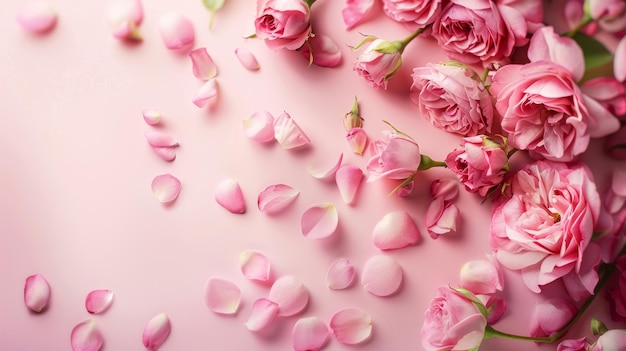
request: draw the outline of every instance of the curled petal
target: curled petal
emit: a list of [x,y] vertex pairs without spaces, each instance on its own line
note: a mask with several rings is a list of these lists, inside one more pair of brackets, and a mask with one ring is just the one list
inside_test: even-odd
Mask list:
[[177,13],[170,13],[161,17],[158,26],[162,39],[167,49],[174,50],[183,50],[192,46],[195,39],[195,31],[192,22],[186,17]]
[[458,208],[453,204],[441,198],[435,198],[429,205],[425,218],[425,224],[429,234],[434,240],[440,235],[456,231],[456,224],[458,220],[459,214]]
[[171,325],[170,321],[168,317],[165,313],[161,313],[152,318],[148,323],[145,328],[142,335],[142,343],[148,350],[153,351],[157,350],[166,340],[169,335],[171,331]]
[[366,148],[368,142],[368,138],[367,134],[364,129],[360,128],[351,128],[346,137],[346,138],[353,152],[358,155],[363,155]]
[[307,44],[304,45],[300,51],[305,58],[310,60],[312,57],[312,63],[321,67],[336,67],[341,62],[342,54],[335,42],[329,37],[325,35],[317,34],[308,39]]
[[310,144],[310,139],[291,117],[287,112],[284,112],[274,119],[274,134],[277,141],[284,149],[296,149]]
[[268,281],[270,278],[270,272],[271,266],[269,261],[265,255],[259,252],[247,250],[240,254],[239,259],[240,268],[242,273],[247,279],[252,280],[264,282]]
[[573,302],[569,298],[561,297],[557,297],[541,302],[536,305],[530,320],[530,335],[533,337],[548,337],[559,331],[562,327],[566,325],[576,313],[577,309]]
[[326,278],[327,285],[330,289],[337,290],[348,288],[352,283],[356,274],[354,266],[345,258],[340,258],[331,263],[327,271]]
[[218,87],[216,78],[211,78],[205,83],[203,85],[198,91],[193,98],[192,101],[197,107],[202,108],[208,105],[210,101],[216,97],[218,93]]
[[364,289],[370,293],[377,296],[388,296],[396,292],[399,288],[402,282],[403,277],[402,268],[392,257],[384,255],[376,255],[367,260],[364,266],[362,274],[361,283]]
[[295,324],[292,331],[292,342],[294,351],[316,351],[321,349],[328,339],[329,331],[325,323],[317,317],[312,316],[299,319]]
[[307,306],[309,298],[309,293],[306,287],[296,278],[292,276],[285,276],[278,279],[273,283],[268,296],[269,300],[275,302],[279,308],[278,315],[283,316],[291,316],[296,314],[303,310]]
[[619,42],[615,52],[614,59],[614,76],[618,81],[623,82],[626,80],[626,35]]
[[260,192],[258,196],[258,207],[261,212],[268,214],[276,213],[282,210],[291,204],[299,196],[300,192],[299,190],[285,184],[273,184],[275,185],[270,185]]
[[585,66],[583,53],[580,47],[572,38],[561,36],[555,33],[553,27],[542,27],[533,34],[528,50],[528,57],[531,62],[536,62],[546,60],[554,62],[563,66],[571,72],[575,80],[580,80],[584,74]]
[[138,29],[139,25],[142,23],[144,15],[143,6],[140,0],[120,0],[110,6],[108,15],[112,28],[114,37],[121,40],[141,40],[141,35]]
[[333,234],[337,228],[338,222],[338,213],[336,207],[331,203],[325,203],[311,207],[304,212],[301,218],[301,224],[302,234],[306,237],[313,239],[323,239]]
[[396,190],[396,195],[399,197],[406,197],[410,196],[413,191],[415,182],[414,181],[410,181],[409,183],[401,187]]
[[206,48],[198,48],[193,50],[188,54],[192,62],[192,70],[195,77],[202,80],[208,80],[214,78],[217,74],[217,68],[213,60],[209,54]]
[[450,201],[454,199],[458,194],[459,190],[458,181],[453,178],[442,178],[434,180],[431,184],[430,191],[433,198],[437,198],[441,197],[445,201]]
[[242,294],[240,289],[234,282],[225,279],[212,277],[207,282],[205,288],[205,301],[207,305],[213,312],[221,314],[235,314],[239,307]]
[[347,30],[351,29],[355,26],[369,13],[372,8],[374,4],[374,0],[346,0],[346,7],[342,9],[342,14],[343,20]]
[[278,304],[266,298],[258,298],[253,304],[252,308],[252,312],[250,316],[245,324],[246,328],[251,331],[258,331],[263,329],[269,326],[275,319],[278,313],[279,309]]
[[152,182],[151,188],[154,195],[157,200],[162,203],[168,203],[174,201],[178,196],[180,192],[181,188],[181,183],[179,179],[170,174],[163,174],[155,177]]
[[103,343],[103,336],[97,327],[94,319],[89,319],[78,324],[71,330],[71,345],[73,351],[99,351]]
[[397,249],[412,245],[418,242],[420,238],[420,233],[418,228],[408,213],[404,211],[395,211],[387,214],[377,223],[373,231],[373,242],[376,247],[382,250],[386,250]]
[[268,142],[273,141],[275,137],[274,132],[274,118],[269,112],[265,111],[260,111],[244,119],[243,122],[244,131],[246,136],[256,141],[261,142]]
[[85,304],[86,309],[89,313],[98,314],[104,312],[109,308],[113,301],[114,294],[112,290],[106,289],[101,289],[97,290],[94,290],[88,293],[86,297]]
[[361,183],[364,177],[363,171],[359,168],[355,166],[348,165],[340,168],[336,173],[335,177],[337,186],[345,204],[353,204],[355,198]]
[[326,170],[318,170],[314,169],[311,167],[308,168],[308,173],[312,175],[315,178],[324,180],[332,178],[334,179],[337,171],[341,166],[343,158],[343,153],[341,153],[336,163],[330,169]]
[[245,202],[241,188],[239,184],[236,180],[231,178],[224,181],[218,184],[215,194],[215,198],[216,202],[229,211],[237,214],[241,214],[246,212],[246,207]]
[[146,109],[142,111],[142,115],[145,122],[149,125],[155,125],[159,124],[161,119],[161,115],[159,111],[152,109]]
[[174,147],[179,145],[174,139],[174,138],[167,134],[157,131],[152,130],[145,132],[145,136],[150,146],[155,147]]
[[358,344],[368,339],[372,332],[372,322],[369,314],[361,310],[349,308],[338,311],[332,316],[329,324],[335,338],[340,342],[346,344]]
[[47,306],[49,302],[51,294],[51,289],[49,283],[42,274],[35,274],[26,278],[24,289],[24,303],[29,309],[35,312],[42,312]]
[[239,61],[243,66],[245,68],[249,70],[256,70],[261,69],[256,58],[250,50],[246,48],[235,48],[235,54]]
[[54,7],[44,1],[29,1],[21,7],[17,15],[17,21],[24,29],[32,33],[40,34],[48,32],[56,25],[58,16]]
[[176,156],[176,147],[153,147],[154,152],[162,159],[169,162],[175,160]]

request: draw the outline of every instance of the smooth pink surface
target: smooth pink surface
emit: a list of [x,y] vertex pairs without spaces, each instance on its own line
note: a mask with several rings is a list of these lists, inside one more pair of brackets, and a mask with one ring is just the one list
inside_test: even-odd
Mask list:
[[[0,350],[70,350],[70,332],[76,324],[94,317],[105,341],[103,350],[143,350],[141,335],[147,321],[163,311],[170,319],[173,331],[160,351],[209,349],[270,351],[291,349],[291,328],[300,317],[316,316],[327,322],[334,312],[346,308],[358,308],[370,314],[376,330],[369,341],[350,350],[421,350],[419,334],[425,312],[438,287],[457,283],[461,264],[487,254],[490,202],[462,190],[455,202],[462,214],[457,233],[434,240],[424,236],[422,244],[386,253],[403,265],[403,287],[397,294],[383,299],[368,293],[357,284],[340,292],[326,288],[325,270],[336,258],[345,257],[359,270],[370,256],[381,253],[368,238],[378,220],[391,211],[406,210],[415,218],[425,218],[431,180],[452,175],[442,168],[418,174],[413,194],[406,198],[387,195],[396,184],[383,180],[363,184],[353,206],[344,204],[335,184],[314,179],[305,171],[309,166],[333,164],[342,151],[345,163],[365,169],[367,158],[350,152],[341,120],[357,96],[367,133],[378,138],[389,128],[381,121],[385,118],[420,142],[420,151],[439,161],[459,144],[460,138],[431,127],[408,98],[412,68],[446,59],[434,41],[418,39],[406,48],[403,66],[384,91],[373,89],[351,69],[357,54],[346,47],[362,40],[361,31],[394,40],[407,36],[406,29],[383,16],[375,16],[353,31],[346,31],[341,17],[342,1],[317,1],[313,10],[314,28],[336,40],[344,58],[337,68],[310,67],[299,53],[270,50],[261,39],[242,39],[254,32],[254,3],[248,1],[228,2],[216,15],[212,30],[206,29],[210,15],[200,1],[176,2],[161,0],[146,2],[141,44],[120,43],[110,35],[105,4],[66,0],[54,1],[61,20],[47,37],[30,36],[13,19],[22,1],[7,0],[0,12],[0,144],[4,153],[0,175]],[[239,271],[238,254],[247,249],[262,251],[271,261],[275,277],[292,275],[300,279],[310,292],[310,303],[302,313],[275,320],[270,333],[254,333],[244,328],[255,299],[268,296],[269,287],[246,280]],[[197,29],[196,47],[209,46],[220,73],[220,96],[215,106],[199,110],[190,100],[202,84],[193,75],[188,57],[165,49],[158,31],[159,17],[172,11],[186,15]],[[261,145],[243,134],[240,121],[258,110],[288,111],[311,139],[311,146],[301,151],[285,150],[276,143]],[[505,271],[507,312],[497,329],[524,334],[528,331],[530,314],[538,297],[527,291],[518,274]],[[203,301],[203,286],[210,276],[226,276],[242,287],[243,299],[239,313],[228,318],[209,312]],[[330,239],[316,242],[300,234],[300,215],[313,204],[333,202],[339,211],[339,227]],[[285,183],[301,190],[298,200],[276,216],[266,216],[253,205],[257,195],[267,184]],[[24,278],[36,272],[45,275],[52,289],[51,303],[43,314],[31,314],[23,303]],[[213,200],[216,184],[232,176],[244,185],[248,213],[232,215]],[[169,207],[155,201],[149,186],[155,175],[173,173],[185,184],[177,201]],[[143,134],[152,127],[174,136],[180,144],[175,161],[169,163],[155,157]],[[115,291],[115,304],[103,315],[89,316],[82,303],[87,292],[104,286]],[[480,351],[507,349],[554,350],[555,345],[486,340]],[[587,335],[591,314],[611,325],[602,296],[571,334],[572,338]],[[250,73],[233,56],[234,49],[245,46],[254,52],[262,69]],[[598,166],[609,162],[600,155],[600,143],[593,142],[586,157],[601,182],[610,171]],[[158,127],[147,126],[140,116],[147,106],[164,114]],[[346,346],[331,338],[323,350],[347,350]],[[416,224],[425,234],[423,221]]]

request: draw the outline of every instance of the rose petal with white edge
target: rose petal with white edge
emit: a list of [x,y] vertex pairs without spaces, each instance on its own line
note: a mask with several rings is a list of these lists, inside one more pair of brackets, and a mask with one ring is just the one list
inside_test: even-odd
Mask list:
[[215,277],[211,277],[207,282],[205,288],[205,301],[210,310],[219,314],[235,314],[238,310],[241,301],[242,293],[239,287],[233,282],[229,280]]
[[317,34],[308,39],[308,44],[305,44],[300,51],[303,56],[308,60],[312,59],[312,63],[321,67],[335,67],[340,64],[342,57],[341,51],[332,38],[321,34]]
[[367,340],[371,336],[372,330],[372,321],[370,315],[363,311],[356,309],[348,308],[336,312],[331,318],[329,325],[334,337],[341,343],[352,345],[361,343]]
[[44,1],[31,1],[22,5],[17,14],[17,21],[24,29],[32,33],[38,34],[42,34],[50,31],[57,23],[58,15],[54,7]]
[[245,48],[235,48],[235,54],[241,64],[245,68],[249,70],[259,70],[260,66],[255,56],[249,49]]
[[170,147],[179,146],[178,142],[176,142],[174,138],[167,134],[159,131],[150,130],[144,134],[150,146],[155,147]]
[[460,273],[459,285],[475,294],[493,294],[498,290],[502,290],[500,275],[494,261],[482,260],[473,260],[462,265]]
[[319,205],[313,206],[306,210],[301,217],[301,224],[302,234],[306,237],[312,239],[322,239],[328,237],[334,233],[338,225],[338,213],[334,203],[324,203]]
[[329,335],[329,330],[325,323],[317,317],[313,316],[301,318],[295,323],[292,332],[292,343],[294,351],[316,351],[321,349],[327,342]]
[[215,193],[215,198],[216,202],[229,211],[236,214],[242,214],[246,212],[246,207],[244,198],[243,193],[239,184],[236,180],[231,178],[232,179],[227,179],[218,184]]
[[240,254],[239,259],[240,268],[242,273],[247,279],[262,282],[266,282],[270,279],[270,275],[271,265],[269,261],[265,255],[259,252],[250,250],[246,250]]
[[192,22],[186,17],[177,13],[170,13],[161,17],[158,24],[159,31],[166,48],[170,50],[184,50],[189,48],[193,45],[195,38],[195,31]]
[[276,280],[271,287],[268,295],[268,299],[278,304],[279,309],[278,314],[280,316],[291,316],[296,314],[303,310],[307,306],[309,298],[309,293],[306,287],[296,278],[292,276],[285,276]]
[[208,80],[214,78],[217,74],[217,68],[213,60],[209,54],[206,48],[198,48],[193,50],[188,54],[192,62],[192,70],[195,77],[202,80]]
[[382,297],[391,295],[397,291],[402,283],[403,275],[402,268],[392,257],[384,255],[378,255],[372,257],[367,260],[363,268],[361,280],[362,287],[368,292],[374,295]]
[[623,82],[626,80],[626,37],[623,37],[618,44],[615,51],[613,63],[614,63],[614,76],[618,81]]
[[218,93],[218,87],[216,78],[212,78],[207,81],[198,91],[193,98],[192,101],[197,107],[202,108],[208,106],[209,102],[217,97]]
[[355,269],[348,259],[344,258],[340,258],[332,262],[327,271],[326,278],[327,285],[330,289],[337,290],[345,289],[351,286],[354,280],[356,273]]
[[354,28],[371,10],[374,4],[374,0],[346,0],[346,7],[342,9],[342,17],[347,30]]
[[342,198],[345,203],[349,205],[353,204],[357,193],[364,177],[363,171],[358,167],[350,165],[346,165],[337,170],[335,177],[336,183]]
[[368,138],[367,134],[364,129],[360,128],[351,128],[346,136],[346,140],[347,140],[350,147],[353,152],[358,155],[363,155],[367,146]]
[[151,185],[152,192],[157,200],[162,203],[168,203],[176,200],[180,192],[182,186],[179,179],[170,174],[162,174],[164,175],[159,175],[154,178]]
[[284,149],[295,149],[303,147],[310,144],[310,139],[287,112],[284,112],[274,119],[274,134],[277,141]]
[[274,129],[274,118],[269,112],[265,111],[259,111],[244,119],[243,120],[244,134],[249,138],[259,142],[269,142],[275,140]]
[[386,214],[376,225],[374,228],[372,238],[374,245],[381,250],[390,250],[403,248],[417,243],[420,239],[421,235],[419,229],[409,214],[405,211],[395,211]]
[[114,293],[112,290],[106,289],[97,289],[99,290],[94,290],[88,293],[85,300],[85,305],[86,309],[89,313],[96,314],[102,313],[106,311],[111,305],[113,301]]
[[253,304],[252,308],[252,312],[250,316],[245,324],[246,328],[251,331],[259,331],[271,325],[278,313],[279,309],[278,304],[266,298],[258,298]]
[[99,351],[103,343],[103,336],[97,327],[94,319],[89,319],[78,324],[72,329],[70,338],[71,346],[73,351]]
[[24,291],[24,304],[31,310],[38,313],[43,311],[49,304],[51,293],[50,285],[44,276],[40,274],[35,274],[27,277],[25,282]]
[[285,184],[274,184],[268,186],[259,193],[257,203],[260,211],[266,214],[273,214],[279,212],[289,206],[299,196],[300,192],[299,190]]
[[160,313],[151,319],[147,324],[143,332],[142,337],[142,343],[148,350],[153,351],[157,350],[165,342],[169,335],[171,331],[171,325],[170,321],[168,317],[165,313]]
[[176,156],[176,147],[153,147],[153,150],[157,155],[158,156],[165,161],[171,162],[171,161],[175,160]]
[[343,158],[343,153],[341,153],[336,163],[330,169],[326,170],[318,170],[314,169],[311,167],[308,168],[308,173],[314,177],[315,178],[323,180],[332,179],[334,179],[337,171],[341,166]]
[[114,37],[120,40],[141,40],[141,35],[138,29],[139,25],[142,23],[144,15],[143,6],[140,0],[118,0],[109,7],[108,12],[108,17],[112,27],[112,33]]
[[159,111],[152,109],[145,109],[142,111],[142,115],[145,122],[149,125],[155,125],[159,124],[161,119],[161,115]]

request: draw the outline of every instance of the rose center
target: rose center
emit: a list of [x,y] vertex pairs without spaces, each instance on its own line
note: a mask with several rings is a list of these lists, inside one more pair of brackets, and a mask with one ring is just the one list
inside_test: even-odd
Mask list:
[[551,214],[553,218],[554,223],[556,223],[560,222],[561,218],[561,215],[559,213],[553,212]]

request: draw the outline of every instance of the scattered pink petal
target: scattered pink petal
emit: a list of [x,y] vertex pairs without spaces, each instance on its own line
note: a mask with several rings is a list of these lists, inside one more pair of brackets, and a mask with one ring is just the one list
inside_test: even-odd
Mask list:
[[338,311],[331,318],[330,323],[330,328],[334,336],[339,342],[352,345],[360,343],[367,340],[371,336],[372,330],[372,322],[369,314],[360,310],[351,308]]
[[365,151],[368,141],[368,137],[364,129],[360,128],[351,128],[346,136],[346,138],[353,152],[358,155],[362,155]]
[[205,301],[210,310],[219,314],[235,314],[239,307],[241,301],[242,293],[239,287],[232,281],[225,279],[212,277],[207,282],[205,288]]
[[244,131],[246,136],[256,141],[261,142],[269,142],[274,140],[274,118],[269,112],[265,111],[257,112],[243,120]]
[[369,13],[372,8],[374,4],[374,0],[346,0],[346,7],[342,10],[342,14],[343,20],[347,30],[351,29],[355,26]]
[[294,202],[299,195],[301,191],[285,184],[274,184],[267,187],[259,193],[257,203],[260,211],[267,214],[273,214],[282,210]]
[[615,51],[614,58],[614,76],[618,81],[623,82],[626,80],[626,35],[619,42]]
[[287,112],[284,112],[274,119],[274,134],[277,141],[284,149],[296,149],[310,144],[310,139],[291,117]]
[[309,166],[308,173],[310,174],[315,178],[324,180],[329,179],[334,179],[337,171],[340,167],[342,163],[343,157],[343,153],[341,153],[336,163],[330,169],[326,170],[316,170],[310,167]]
[[139,25],[142,23],[144,15],[143,6],[140,0],[117,0],[109,9],[108,17],[112,27],[112,33],[114,37],[120,40],[142,40],[141,35],[138,29]]
[[161,17],[159,24],[159,31],[166,48],[172,50],[184,50],[189,48],[193,45],[195,38],[195,31],[192,22],[186,17],[177,13],[170,13]]
[[194,76],[199,79],[204,80],[209,80],[217,76],[217,68],[213,60],[209,54],[206,48],[198,48],[193,50],[188,54],[192,62],[192,68]]
[[351,285],[354,280],[356,273],[354,266],[345,258],[340,258],[332,262],[327,271],[326,278],[327,286],[331,289],[335,290],[339,290],[347,288]]
[[357,193],[364,177],[363,171],[358,167],[350,165],[346,165],[337,170],[335,177],[337,186],[344,202],[349,205],[353,204]]
[[413,191],[414,187],[414,181],[412,181],[407,184],[401,187],[396,190],[396,195],[399,197],[406,197],[410,196]]
[[303,310],[307,306],[309,298],[309,293],[306,287],[296,278],[292,276],[285,276],[276,280],[270,289],[268,299],[278,304],[279,310],[277,315],[284,316],[291,316],[296,314]]
[[494,259],[490,260],[474,260],[463,264],[460,273],[460,278],[459,283],[460,287],[464,288],[475,294],[493,294],[498,290],[502,291],[502,276]]
[[325,35],[317,34],[308,39],[307,44],[304,45],[300,51],[303,56],[308,60],[312,59],[312,63],[321,67],[336,67],[341,62],[342,56],[341,52],[333,39]]
[[176,157],[176,147],[153,147],[154,152],[162,159],[169,162],[173,161]]
[[97,314],[105,312],[111,305],[113,301],[114,293],[112,290],[106,289],[101,289],[97,290],[94,290],[88,293],[86,297],[85,304],[86,310],[90,313]]
[[251,70],[256,70],[260,69],[259,63],[256,58],[250,50],[246,48],[235,48],[235,54],[239,61],[246,69]]
[[173,147],[179,145],[174,139],[174,138],[167,134],[157,131],[152,130],[145,132],[145,136],[150,146],[155,147]]
[[388,250],[397,249],[412,245],[418,242],[420,238],[420,231],[409,214],[404,211],[395,211],[387,214],[377,223],[373,231],[373,242],[376,247],[382,250]]
[[103,336],[97,327],[94,319],[89,319],[78,324],[71,330],[71,345],[73,351],[99,351],[103,343]]
[[253,304],[252,308],[252,312],[248,320],[245,324],[248,330],[253,331],[258,331],[263,329],[270,325],[275,319],[278,313],[279,308],[278,304],[266,298],[258,298]]
[[265,255],[261,253],[256,251],[246,250],[240,254],[239,259],[240,268],[243,275],[248,279],[262,282],[266,282],[270,279],[270,275],[271,265],[269,261]]
[[159,111],[152,109],[146,109],[142,111],[142,114],[145,122],[149,125],[155,125],[159,124],[161,119],[161,115]]
[[378,255],[372,257],[366,261],[363,269],[361,283],[364,289],[370,293],[377,296],[388,296],[396,292],[399,288],[403,278],[402,268],[392,257],[384,255]]
[[432,182],[430,187],[430,191],[433,198],[437,198],[442,197],[444,201],[450,201],[454,199],[458,195],[459,189],[459,183],[456,179],[452,178],[440,178],[442,179],[437,179]]
[[316,351],[321,349],[327,341],[329,336],[329,330],[325,323],[315,316],[300,318],[295,324],[292,331],[292,342],[294,351]]
[[29,309],[35,312],[42,312],[47,306],[49,302],[51,294],[51,289],[49,283],[42,274],[35,274],[26,278],[24,290],[24,303]]
[[197,107],[202,108],[207,106],[211,100],[217,97],[218,93],[218,89],[217,80],[213,78],[207,81],[198,91],[193,98],[192,101]]
[[32,33],[40,34],[48,32],[56,25],[58,16],[54,7],[44,1],[31,1],[24,4],[20,9],[17,15],[17,21],[24,29]]
[[241,214],[246,212],[246,207],[245,202],[241,188],[239,184],[236,180],[231,178],[221,182],[216,188],[215,197],[215,201],[223,207],[229,211],[236,214]]
[[459,216],[459,210],[454,204],[441,198],[434,198],[427,209],[425,220],[426,227],[430,236],[434,239],[441,235],[456,231],[456,226]]
[[168,203],[174,201],[178,196],[180,192],[181,188],[181,183],[179,179],[170,174],[157,175],[153,180],[151,187],[154,195],[157,200],[162,203]]
[[326,203],[314,206],[313,206],[306,210],[301,217],[301,223],[302,235],[311,239],[323,239],[333,234],[337,228],[338,222],[338,213],[336,207],[331,203]]
[[145,328],[142,335],[142,340],[143,344],[148,350],[153,351],[157,350],[164,343],[168,337],[171,331],[171,325],[170,321],[168,317],[165,313],[161,313],[152,318],[148,323]]

